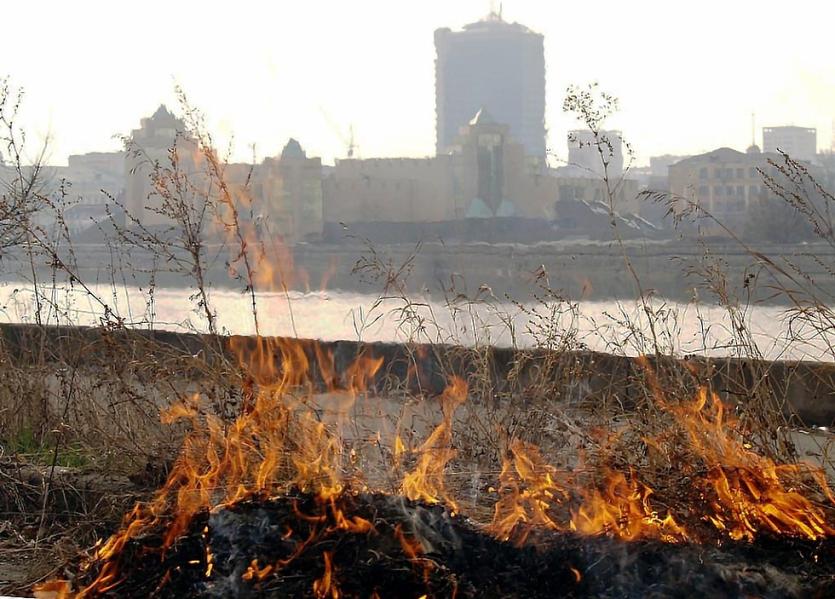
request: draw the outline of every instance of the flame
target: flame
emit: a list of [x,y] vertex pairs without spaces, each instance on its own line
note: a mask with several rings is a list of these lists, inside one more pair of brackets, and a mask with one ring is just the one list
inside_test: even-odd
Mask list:
[[325,571],[322,577],[313,582],[313,591],[317,599],[325,599],[329,597],[332,599],[339,599],[340,595],[338,587],[334,578],[334,574],[332,562],[332,551],[324,551],[323,555]]
[[560,531],[566,527],[556,520],[550,511],[554,504],[567,500],[569,496],[567,475],[547,463],[536,446],[514,438],[509,445],[509,455],[504,459],[500,476],[500,496],[494,507],[494,518],[488,529],[497,537],[504,540],[514,538],[517,544],[524,543],[532,528],[543,528]]
[[41,584],[36,588],[34,593],[35,599],[66,599],[72,596],[71,590],[71,586],[68,581],[60,580],[56,580],[52,581],[48,581]]
[[[275,573],[337,531],[360,535],[378,534],[372,522],[347,510],[346,489],[362,479],[336,427],[322,420],[309,401],[318,381],[341,398],[340,416],[347,414],[356,397],[371,390],[384,360],[362,351],[348,368],[337,374],[333,355],[316,344],[287,338],[230,338],[230,346],[239,358],[245,399],[240,413],[231,423],[200,411],[201,397],[195,394],[161,412],[161,420],[170,423],[186,418],[193,423],[167,481],[149,502],[137,504],[124,518],[121,530],[96,547],[92,561],[99,568],[95,581],[74,596],[85,597],[119,589],[124,546],[149,531],[161,535],[160,553],[171,547],[200,513],[254,497],[269,497],[295,488],[315,496],[315,510],[306,514],[294,503],[294,517],[310,529],[288,558],[262,566],[254,560],[242,575],[245,580],[258,582]],[[670,543],[706,539],[693,526],[700,524],[718,537],[750,541],[763,532],[817,540],[835,534],[822,507],[807,496],[809,485],[835,503],[823,471],[801,464],[779,464],[746,446],[741,429],[716,395],[703,388],[692,401],[677,405],[666,398],[655,380],[650,382],[659,410],[670,417],[680,434],[645,439],[646,446],[667,459],[676,454],[670,444],[683,442],[688,460],[675,466],[689,477],[690,505],[666,504],[635,468],[617,469],[617,460],[600,459],[594,467],[558,468],[549,463],[538,446],[515,438],[509,440],[498,479],[498,495],[487,530],[501,540],[524,544],[537,529],[616,537],[623,540],[656,539]],[[453,441],[453,417],[468,395],[467,382],[454,375],[439,399],[442,420],[412,453],[397,434],[391,447],[396,469],[407,455],[416,455],[415,467],[403,476],[399,491],[411,500],[446,504],[454,513],[460,510],[454,493],[446,486],[446,467],[457,456]],[[335,599],[341,596],[331,551],[323,551],[324,574],[312,584],[315,597]],[[393,530],[404,554],[429,577],[432,560],[425,560],[420,538],[406,536],[399,525]],[[60,581],[39,586],[37,592],[69,597],[69,585]],[[207,544],[205,576],[212,576],[213,555]],[[701,498],[697,522],[692,522],[694,496]],[[572,569],[578,582],[582,573]],[[287,525],[286,537],[295,534]]]
[[767,531],[775,534],[798,536],[814,540],[835,534],[835,529],[828,524],[823,510],[800,492],[804,482],[811,479],[831,503],[835,500],[822,469],[805,464],[777,464],[770,458],[757,454],[744,441],[735,418],[728,415],[719,397],[702,387],[695,401],[681,406],[666,406],[689,437],[689,448],[707,470],[702,482],[706,495],[712,495],[709,504],[713,513],[705,516],[712,524],[736,540],[745,539],[750,541],[760,532]]
[[417,450],[419,456],[415,469],[404,476],[402,483],[402,492],[408,499],[425,501],[429,503],[438,503],[442,500],[456,512],[458,508],[456,502],[446,489],[444,472],[447,464],[455,457],[456,451],[452,446],[452,419],[455,411],[466,399],[468,390],[467,383],[459,377],[453,377],[440,398],[443,415],[442,421]]
[[269,564],[260,569],[257,559],[253,559],[242,576],[242,579],[246,581],[263,581],[267,576],[273,572],[274,568],[273,566]]
[[[373,528],[368,520],[344,515],[335,501],[345,487],[341,472],[342,442],[303,401],[295,398],[292,392],[299,387],[305,397],[311,384],[309,353],[321,359],[328,354],[321,351],[307,351],[304,343],[286,339],[259,338],[253,341],[234,337],[230,342],[252,384],[250,403],[232,423],[224,424],[217,416],[207,415],[201,419],[198,414],[199,397],[193,397],[162,412],[162,420],[169,423],[181,418],[191,419],[195,428],[185,439],[179,456],[166,482],[150,502],[136,505],[125,518],[121,529],[96,549],[93,560],[101,564],[98,576],[87,589],[82,589],[77,596],[103,592],[119,583],[120,554],[129,541],[152,529],[163,529],[162,551],[171,546],[187,529],[197,513],[234,503],[248,497],[278,493],[291,487],[316,494],[322,503],[331,505],[338,528],[364,534]],[[351,395],[366,390],[383,361],[363,354],[349,369],[346,394]],[[332,363],[319,363],[321,372],[332,372]],[[211,554],[207,554],[207,577],[212,571]],[[333,377],[325,376],[335,386]]]
[[[612,469],[604,469],[602,489],[592,485],[580,484],[577,473],[557,469],[546,462],[536,446],[516,439],[510,442],[508,457],[504,460],[500,477],[500,497],[494,507],[494,516],[489,528],[498,538],[524,544],[532,529],[570,530],[585,535],[611,534],[625,540],[634,540],[640,538],[656,538],[671,542],[687,539],[686,533],[670,514],[661,518],[650,502],[651,489],[637,480],[632,472],[629,476]],[[572,509],[568,506],[576,496],[579,506]],[[568,508],[570,519],[564,514]]]
[[650,498],[653,492],[648,486],[639,481],[632,471],[627,475],[619,471],[608,469],[604,471],[605,481],[602,490],[595,487],[582,491],[583,499],[582,504],[573,512],[571,520],[571,529],[585,535],[595,535],[610,533],[624,540],[635,540],[641,538],[653,538],[671,542],[678,542],[689,538],[686,532],[669,513],[662,518],[656,509],[651,505]]
[[424,548],[420,540],[412,536],[408,536],[404,533],[401,525],[397,524],[394,529],[394,536],[399,542],[402,550],[413,566],[420,567],[421,573],[424,583],[428,585],[434,566],[433,560],[424,559]]

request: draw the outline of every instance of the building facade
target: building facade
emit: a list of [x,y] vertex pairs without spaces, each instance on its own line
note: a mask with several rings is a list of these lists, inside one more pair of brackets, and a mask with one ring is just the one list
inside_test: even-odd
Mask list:
[[425,223],[475,218],[515,217],[553,219],[557,188],[556,181],[548,176],[541,161],[527,154],[523,145],[515,141],[509,133],[509,126],[496,121],[487,110],[481,109],[467,124],[460,128],[447,153],[429,158],[355,159],[340,160],[324,179],[325,220],[330,223],[384,222]]
[[186,136],[184,121],[175,117],[164,105],[160,105],[153,116],[141,119],[139,128],[132,131],[125,156],[124,167],[125,188],[124,193],[124,207],[128,217],[128,225],[137,224],[146,227],[170,226],[174,221],[166,212],[164,199],[154,186],[154,174],[157,169],[170,169],[172,165],[172,151],[177,151],[177,166],[185,175],[194,178],[196,174],[197,144]]
[[597,141],[590,129],[570,131],[567,136],[568,152],[568,166],[574,167],[584,170],[590,175],[603,176],[604,172],[603,159],[607,161],[606,174],[612,181],[624,175],[624,164],[622,132],[612,130],[602,130],[598,132]]
[[764,127],[762,131],[763,139],[763,152],[777,154],[780,150],[792,158],[799,161],[814,162],[817,154],[817,140],[816,129],[793,126],[781,126],[777,127]]
[[122,199],[125,181],[124,175],[125,151],[115,152],[95,152],[69,156],[65,177],[68,183],[65,193],[65,206],[64,221],[70,232],[76,233],[108,218],[108,209],[115,217],[120,212],[114,204]]
[[499,15],[492,14],[484,20],[467,25],[460,32],[444,28],[435,31],[436,61],[436,90],[437,154],[448,153],[460,130],[480,108],[486,107],[497,120],[508,125],[510,134],[525,148],[526,154],[544,159],[546,150],[545,111],[545,69],[543,36],[519,24],[504,22]]
[[[745,225],[753,208],[767,196],[767,190],[758,169],[769,169],[768,159],[779,159],[779,155],[761,152],[755,145],[744,153],[725,147],[681,160],[669,167],[669,179],[670,191],[674,198],[680,198],[681,203],[693,202],[728,227],[738,229]],[[709,234],[726,235],[724,229],[710,219],[704,219],[702,225],[703,230]]]
[[251,178],[252,195],[260,202],[261,210],[271,233],[279,236],[287,243],[315,240],[321,237],[324,217],[324,207],[321,158],[316,157],[308,157],[298,141],[291,138],[278,157],[266,158],[261,164],[254,167]]

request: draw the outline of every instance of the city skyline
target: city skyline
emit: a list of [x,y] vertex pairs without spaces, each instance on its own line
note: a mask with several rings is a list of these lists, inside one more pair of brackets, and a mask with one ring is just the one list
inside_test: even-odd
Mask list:
[[[73,10],[58,3],[42,3],[53,17],[42,23],[33,18],[30,7],[12,7],[11,20],[25,24],[11,33],[6,46],[29,50],[35,22],[44,36],[67,38],[65,49],[48,57],[31,50],[10,54],[2,74],[27,91],[21,123],[35,142],[51,132],[50,163],[65,164],[69,154],[118,149],[114,135],[127,133],[162,102],[175,109],[173,86],[179,82],[195,106],[203,111],[222,148],[231,134],[236,138],[233,160],[251,160],[253,142],[258,159],[277,154],[289,137],[298,138],[307,151],[328,163],[345,156],[350,127],[354,127],[360,157],[434,155],[435,125],[433,31],[441,26],[456,30],[487,15],[489,2],[464,1],[453,5],[430,1],[404,19],[397,18],[409,5],[356,2],[347,7],[326,1],[273,14],[245,3],[219,25],[214,4],[199,12],[194,4],[172,6],[151,2],[127,24],[120,22],[119,11],[93,1]],[[756,113],[757,144],[761,127],[792,124],[818,128],[818,148],[830,147],[832,114],[835,110],[835,68],[826,62],[825,25],[812,17],[813,2],[798,2],[792,14],[776,13],[769,4],[744,2],[734,7],[705,2],[687,23],[659,17],[663,4],[651,2],[634,3],[630,9],[606,2],[609,18],[589,26],[578,7],[544,7],[529,1],[504,2],[503,16],[544,35],[547,85],[546,116],[550,149],[565,158],[565,133],[578,125],[561,110],[566,85],[596,80],[621,100],[621,112],[606,126],[621,129],[637,151],[638,164],[645,164],[651,155],[695,153],[725,145],[741,149],[751,142],[751,112]],[[714,40],[723,33],[736,33],[721,44],[687,44],[695,39]],[[182,34],[160,37],[158,32],[168,23]],[[649,24],[638,8],[657,8]],[[709,23],[708,13],[724,15],[726,19]],[[743,27],[738,16],[749,16],[750,28]]]

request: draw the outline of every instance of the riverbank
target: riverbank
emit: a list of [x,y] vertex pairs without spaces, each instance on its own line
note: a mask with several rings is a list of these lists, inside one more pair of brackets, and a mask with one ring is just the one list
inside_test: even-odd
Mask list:
[[[765,389],[789,418],[794,418],[797,425],[828,426],[835,424],[835,364],[806,361],[770,361],[742,358],[713,358],[693,355],[681,359],[664,356],[632,357],[592,351],[558,352],[538,349],[522,350],[492,347],[467,347],[439,344],[364,343],[353,341],[317,341],[308,339],[270,338],[277,348],[293,346],[303,353],[310,368],[310,381],[323,393],[331,385],[323,374],[322,355],[328,356],[329,367],[342,379],[352,374],[351,366],[360,356],[382,361],[378,370],[368,380],[368,387],[378,393],[400,392],[440,394],[446,386],[451,372],[466,378],[486,377],[495,397],[523,401],[529,399],[534,388],[539,395],[551,393],[554,401],[590,405],[617,401],[627,408],[641,400],[646,391],[648,368],[660,378],[659,385],[664,388],[664,378],[687,379],[694,385],[707,385],[731,404],[744,403]],[[32,325],[4,324],[0,326],[5,354],[17,367],[71,365],[90,373],[100,369],[131,372],[140,384],[159,368],[182,390],[194,379],[228,371],[243,347],[255,348],[256,338],[249,335],[225,337],[161,331],[136,330],[132,331],[82,327],[39,327]],[[282,353],[277,349],[273,351],[275,372],[283,372]]]
[[[543,282],[567,298],[593,300],[636,297],[635,281],[624,264],[627,257],[645,289],[672,300],[687,301],[699,296],[706,302],[714,301],[705,278],[723,277],[726,291],[742,300],[773,305],[786,305],[790,299],[774,289],[790,283],[784,276],[775,278],[765,272],[761,256],[767,256],[782,268],[807,274],[825,295],[835,296],[835,283],[825,265],[835,263],[835,249],[825,244],[790,245],[762,244],[747,248],[732,242],[683,240],[666,242],[643,240],[626,241],[622,247],[614,242],[571,240],[533,244],[446,243],[441,240],[427,240],[421,244],[379,244],[371,246],[353,238],[342,244],[298,244],[270,257],[275,275],[272,287],[304,291],[337,290],[356,292],[379,292],[381,281],[374,276],[408,264],[403,281],[409,291],[449,292],[474,295],[488,288],[498,297],[510,296],[523,301],[541,290]],[[192,284],[188,272],[172,271],[170,263],[162,263],[150,253],[133,247],[127,256],[104,244],[80,243],[74,247],[74,263],[78,265],[78,275],[86,282],[126,281],[145,287],[152,280],[158,286],[186,287]],[[210,243],[205,246],[207,282],[217,288],[241,289],[241,285],[229,278],[227,262],[231,250]],[[12,280],[32,268],[27,260],[17,257],[19,268],[13,268],[14,253],[7,256],[6,280]],[[36,261],[44,278],[51,274],[42,261]]]

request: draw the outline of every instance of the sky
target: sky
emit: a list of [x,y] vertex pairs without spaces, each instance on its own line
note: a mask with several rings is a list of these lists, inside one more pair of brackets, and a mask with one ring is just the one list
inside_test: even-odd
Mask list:
[[[277,155],[290,136],[298,139],[310,155],[321,156],[326,163],[345,156],[351,126],[362,157],[431,156],[435,144],[434,48],[433,31],[439,27],[459,28],[488,14],[489,0],[312,0],[236,1],[146,0],[136,3],[90,0],[3,0],[0,75],[26,92],[21,120],[31,145],[50,134],[50,162],[64,165],[68,154],[118,149],[118,135],[127,134],[162,103],[176,107],[175,84],[183,87],[191,104],[203,112],[219,146],[232,140],[233,160]],[[830,148],[835,107],[835,57],[831,41],[835,10],[824,0],[704,0],[696,2],[601,0],[586,3],[549,0],[506,0],[502,5],[504,20],[519,22],[544,35],[547,76],[546,120],[550,148],[565,157],[565,135],[578,124],[561,110],[567,85],[594,82],[620,99],[620,111],[608,125],[621,129],[637,153],[637,166],[660,154],[689,154],[726,146],[744,150],[751,142],[753,112],[760,144],[760,127],[789,124],[818,128],[818,147]]]

